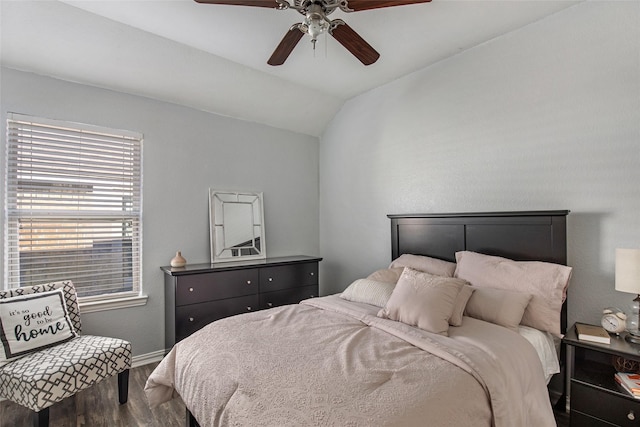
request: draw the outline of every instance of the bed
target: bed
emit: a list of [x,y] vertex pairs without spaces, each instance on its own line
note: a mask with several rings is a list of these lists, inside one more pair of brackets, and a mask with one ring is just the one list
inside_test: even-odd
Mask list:
[[557,339],[566,329],[566,290],[572,270],[566,266],[566,211],[390,215],[392,264],[354,281],[342,294],[311,299],[295,304],[218,320],[176,344],[149,377],[145,389],[151,407],[180,396],[186,404],[188,424],[206,426],[460,426],[556,426],[547,387],[552,371],[546,370],[550,351],[557,364]]

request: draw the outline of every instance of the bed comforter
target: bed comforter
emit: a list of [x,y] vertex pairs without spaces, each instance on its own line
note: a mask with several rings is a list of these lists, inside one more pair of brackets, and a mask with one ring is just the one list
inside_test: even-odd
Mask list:
[[215,426],[459,426],[534,427],[555,426],[541,364],[532,346],[518,334],[496,325],[465,317],[462,327],[450,327],[449,337],[434,334],[397,322],[376,317],[377,307],[350,302],[334,296],[305,300],[299,305],[285,306],[224,319],[211,324],[175,345],[149,377],[145,389],[150,405],[154,407],[179,395],[202,427]]

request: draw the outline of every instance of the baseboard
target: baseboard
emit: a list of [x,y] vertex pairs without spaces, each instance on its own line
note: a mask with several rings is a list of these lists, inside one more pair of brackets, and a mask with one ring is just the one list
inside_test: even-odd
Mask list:
[[152,363],[160,362],[167,352],[164,348],[163,350],[158,350],[153,352],[135,356],[132,357],[132,368],[134,368]]

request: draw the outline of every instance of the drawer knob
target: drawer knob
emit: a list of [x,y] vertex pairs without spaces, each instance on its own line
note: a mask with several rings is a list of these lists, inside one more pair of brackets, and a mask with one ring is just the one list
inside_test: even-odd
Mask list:
[[193,287],[189,288],[189,292],[193,292],[195,290],[192,288]]
[[269,302],[267,304],[268,307],[273,307],[273,303]]
[[192,318],[191,316],[189,319],[190,322],[193,322],[194,320],[193,316]]
[[316,296],[312,294],[311,296],[310,294],[310,298],[314,298]]
[[252,311],[252,307],[250,306],[245,307],[247,308],[247,311]]
[[272,276],[271,278],[270,276],[268,279],[269,282],[272,282],[273,280]]
[[247,280],[247,284],[250,285],[251,284],[251,280]]
[[314,272],[311,272],[310,275],[313,276],[314,276]]
[[627,418],[632,421],[635,420],[635,415],[633,410],[632,410],[627,414]]

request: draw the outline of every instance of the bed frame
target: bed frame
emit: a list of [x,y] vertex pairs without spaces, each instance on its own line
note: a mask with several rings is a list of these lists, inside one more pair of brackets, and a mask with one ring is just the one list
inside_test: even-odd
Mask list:
[[[566,239],[566,218],[568,210],[550,211],[496,212],[472,213],[418,214],[388,215],[391,221],[392,260],[405,253],[429,256],[455,262],[455,252],[466,250],[523,261],[532,260],[551,262],[566,265],[567,260]],[[564,384],[564,366],[562,372],[556,375],[549,385],[550,396],[553,403],[563,404]],[[561,331],[565,333],[567,324],[566,301],[561,312]],[[187,427],[196,427],[198,424],[187,408]],[[565,358],[560,357],[561,367]]]
[[[466,250],[523,261],[537,260],[566,265],[567,261],[566,234],[566,220],[569,210],[544,211],[500,212],[387,215],[391,220],[391,236],[392,260],[405,253],[428,256],[455,262],[455,252]],[[554,404],[563,402],[564,384],[563,348],[560,349],[561,372],[555,376],[549,384],[550,396]],[[567,304],[565,300],[561,314],[561,332],[565,334],[567,326]]]

